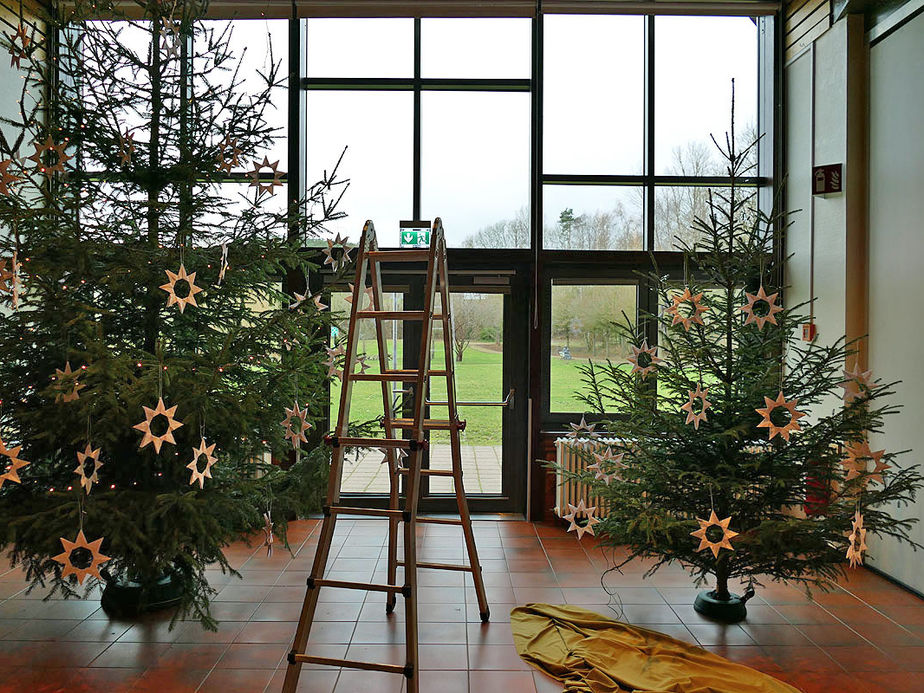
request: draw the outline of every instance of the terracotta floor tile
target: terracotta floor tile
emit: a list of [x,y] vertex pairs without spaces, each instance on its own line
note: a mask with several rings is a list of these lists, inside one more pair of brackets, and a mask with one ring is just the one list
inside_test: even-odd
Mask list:
[[746,623],[757,624],[784,624],[788,623],[784,616],[772,606],[766,605],[748,603],[746,607],[747,611]]
[[290,644],[269,644],[233,643],[225,650],[216,666],[219,669],[269,669],[274,670],[279,666],[289,649]]
[[529,669],[529,665],[521,659],[513,645],[474,644],[468,646],[469,654],[469,665],[472,670],[522,670]]
[[730,646],[755,645],[754,640],[738,625],[691,624],[686,627],[694,636],[699,644],[703,646],[710,645],[715,646],[726,645]]
[[535,693],[536,687],[532,673],[528,671],[478,671],[474,670],[469,672],[469,683],[470,691],[476,692],[520,693]]
[[816,604],[810,603],[804,604],[777,604],[774,608],[785,617],[788,622],[799,625],[804,624],[824,624],[828,625],[837,623],[835,617],[825,609]]
[[561,693],[562,689],[562,683],[556,679],[550,677],[538,672],[533,672],[533,678],[537,693]]
[[199,693],[252,693],[256,691],[262,691],[268,684],[274,673],[274,670],[260,669],[239,669],[214,669],[209,674],[198,690]]
[[[869,689],[864,682],[849,674],[825,672],[797,672],[789,671],[782,673],[776,677],[795,686],[803,693],[831,693],[835,691],[839,693],[869,693]],[[898,689],[892,689],[891,693],[897,693]]]
[[744,623],[740,626],[757,644],[767,646],[797,646],[808,647],[812,645],[807,637],[795,626],[789,625],[756,624]]
[[80,624],[81,620],[58,620],[44,619],[42,620],[28,620],[20,621],[18,626],[8,633],[7,638],[13,640],[47,641],[62,640],[64,636]]
[[419,640],[422,643],[435,644],[466,644],[467,641],[466,624],[461,622],[418,622],[418,628]]
[[511,628],[509,623],[501,622],[492,622],[487,624],[479,623],[471,623],[467,624],[467,641],[469,645],[491,644],[513,646],[513,638]]
[[[299,680],[299,684],[297,688],[297,693],[332,693],[340,672],[336,670],[312,671],[303,668]],[[278,693],[282,688],[285,677],[285,668],[276,671],[266,689],[266,693]]]
[[891,657],[886,653],[870,645],[834,646],[825,647],[825,652],[844,669],[849,672],[890,671],[900,668],[899,662]]
[[764,652],[786,672],[803,672],[842,673],[842,668],[820,648],[810,645],[805,646],[763,646]]
[[851,627],[874,645],[885,648],[896,646],[924,646],[924,639],[918,635],[898,625],[890,623],[882,624],[856,624]]
[[420,668],[424,670],[455,670],[468,671],[468,652],[465,644],[421,644],[418,655]]
[[185,693],[191,693],[195,692],[208,674],[209,670],[177,669],[173,668],[167,669],[152,668],[146,671],[131,690],[134,693]]
[[354,670],[342,670],[334,689],[334,693],[358,693],[362,691],[381,693],[401,693],[404,681],[403,676],[388,673]]
[[97,667],[139,668],[144,669],[154,666],[160,656],[170,645],[166,643],[148,642],[123,642],[119,641],[112,644],[93,660],[90,666]]
[[613,604],[613,608],[622,613],[623,618],[619,619],[619,615],[611,610],[603,611],[598,610],[602,615],[619,620],[623,620],[629,623],[642,625],[651,624],[677,624],[681,623],[680,619],[672,608],[665,604],[623,604],[620,608],[620,604]]
[[898,663],[900,668],[906,671],[920,672],[924,672],[924,647],[900,647],[889,648],[888,653]]
[[216,664],[228,646],[224,644],[190,644],[186,643],[180,644],[175,643],[168,646],[157,660],[154,666],[158,668],[210,669]]
[[833,646],[859,646],[868,644],[866,640],[849,627],[837,623],[826,625],[798,625],[798,629],[817,645],[824,647]]
[[420,673],[420,691],[428,693],[469,693],[469,677],[467,671],[432,671],[422,670]]
[[862,682],[868,693],[918,693],[924,689],[924,674],[913,672],[871,672],[863,675]]
[[405,624],[392,621],[386,622],[375,622],[365,623],[359,622],[355,624],[355,628],[350,642],[355,643],[383,644],[404,643],[406,630]]

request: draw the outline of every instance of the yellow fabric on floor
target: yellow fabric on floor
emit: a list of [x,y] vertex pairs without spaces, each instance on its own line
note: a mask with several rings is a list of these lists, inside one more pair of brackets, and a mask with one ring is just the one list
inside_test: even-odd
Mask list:
[[622,691],[655,693],[799,693],[796,689],[768,675],[657,632],[615,621],[579,607],[529,604],[511,610],[511,624],[515,646],[524,660],[563,683],[565,693],[616,693]]

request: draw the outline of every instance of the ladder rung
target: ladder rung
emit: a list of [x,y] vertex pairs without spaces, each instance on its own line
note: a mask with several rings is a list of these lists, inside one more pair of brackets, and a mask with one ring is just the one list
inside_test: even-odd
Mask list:
[[[419,473],[423,476],[435,476],[450,477],[454,476],[454,472],[450,470],[421,469]],[[398,472],[404,474],[409,473],[410,469],[405,467],[399,467]]]
[[462,523],[461,519],[444,518],[436,517],[417,517],[418,522],[435,524],[450,525],[457,525],[461,527]]
[[406,667],[401,665],[387,664],[321,657],[317,656],[301,654],[295,654],[293,659],[297,662],[314,664],[326,666],[339,667],[376,671],[380,671],[389,673],[404,674]]
[[341,446],[346,447],[377,448],[391,448],[410,449],[417,442],[409,439],[390,438],[358,437],[342,437],[337,439],[337,443]]
[[368,591],[401,593],[405,589],[404,586],[397,585],[370,583],[365,583],[323,579],[317,579],[313,581],[315,587],[327,587],[345,589],[367,590]]
[[[464,428],[464,423],[460,422],[454,422],[449,420],[429,419],[424,419],[423,424],[424,430],[452,430],[453,427]],[[404,418],[398,418],[391,421],[393,427],[401,429],[411,429],[416,428],[416,423],[414,419]]]
[[[432,563],[418,562],[416,567],[420,568],[448,570],[467,572],[472,572],[472,568],[470,566],[457,564],[452,564]],[[404,562],[398,561],[397,566],[405,566]]]
[[[419,376],[419,371],[415,369],[406,369],[404,370],[388,370],[383,373],[365,373],[347,374],[349,378],[354,381],[397,382],[411,382],[416,381]],[[426,374],[431,377],[445,377],[448,373],[444,370],[431,370]]]
[[[422,310],[400,311],[376,311],[365,310],[356,312],[356,319],[365,319],[388,320],[400,321],[423,320],[427,319],[428,314]],[[434,320],[441,320],[444,315],[435,313],[431,315]]]
[[330,506],[328,509],[331,513],[336,514],[357,515],[379,517],[401,517],[404,511],[396,510],[373,508],[352,507],[338,506]]
[[389,262],[418,262],[423,261],[425,262],[429,260],[430,250],[388,250],[386,251],[369,251],[365,254],[372,259]]

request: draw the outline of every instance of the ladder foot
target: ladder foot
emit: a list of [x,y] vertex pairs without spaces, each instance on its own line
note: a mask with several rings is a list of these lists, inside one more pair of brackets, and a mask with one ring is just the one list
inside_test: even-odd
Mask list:
[[480,616],[482,623],[488,623],[490,619],[490,609],[488,609],[480,613]]
[[395,600],[389,599],[386,603],[385,608],[386,614],[393,614],[395,607]]

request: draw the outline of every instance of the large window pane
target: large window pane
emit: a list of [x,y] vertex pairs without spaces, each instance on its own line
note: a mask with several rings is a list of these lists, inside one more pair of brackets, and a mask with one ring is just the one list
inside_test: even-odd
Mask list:
[[427,18],[421,20],[421,73],[423,78],[529,78],[531,71],[531,20],[523,18]]
[[[709,200],[712,195],[714,205],[720,209],[729,209],[731,189],[723,187],[689,186],[660,186],[655,188],[655,250],[679,250],[685,244],[691,247],[695,243],[705,239],[701,225],[697,220],[709,222]],[[756,209],[756,188],[742,187],[735,190],[736,206],[743,201],[745,206],[739,208],[738,225],[752,219]],[[719,215],[719,224],[725,218]]]
[[735,80],[736,110],[736,141],[750,141],[756,133],[757,120],[758,30],[751,18],[731,17],[664,17],[655,18],[656,39],[655,96],[656,111],[655,136],[656,173],[671,175],[725,175],[725,166],[710,139],[710,134],[723,144],[730,125],[731,79]]
[[588,407],[576,397],[583,389],[582,378],[578,366],[591,360],[602,362],[608,359],[615,363],[623,362],[630,353],[629,347],[614,328],[613,322],[624,322],[623,312],[634,325],[637,313],[637,287],[633,284],[579,284],[553,282],[551,297],[550,393],[550,412],[583,412]]
[[307,19],[307,73],[308,77],[333,78],[400,78],[413,76],[414,43],[413,20],[403,18],[359,19],[333,18]]
[[551,15],[545,18],[543,122],[543,169],[547,174],[642,174],[644,143],[644,19],[640,16]]
[[412,141],[413,97],[410,92],[373,92],[309,91],[308,95],[307,136],[308,184],[315,182],[332,169],[346,146],[338,177],[350,181],[339,208],[348,217],[328,223],[329,231],[347,236],[354,242],[359,238],[365,221],[371,218],[375,224],[380,246],[398,246],[399,220],[410,218],[412,211]]
[[590,250],[638,250],[643,248],[644,240],[643,225],[644,193],[641,187],[609,186],[581,186],[549,185],[543,187],[543,225],[544,245],[546,249]]
[[422,190],[422,213],[425,219],[442,218],[449,246],[528,247],[530,237],[515,232],[522,227],[515,222],[528,211],[530,158],[529,136],[530,98],[526,93],[426,92],[422,94],[421,150]]

